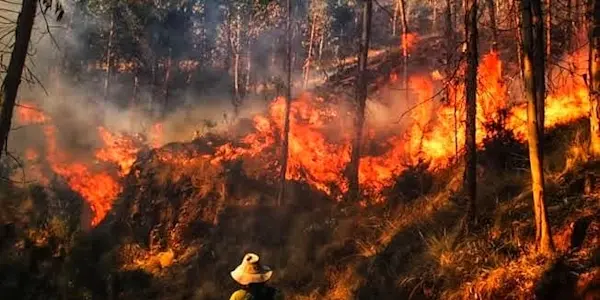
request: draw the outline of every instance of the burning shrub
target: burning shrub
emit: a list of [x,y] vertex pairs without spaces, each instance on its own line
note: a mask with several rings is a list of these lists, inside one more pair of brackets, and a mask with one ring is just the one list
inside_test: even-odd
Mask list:
[[429,192],[433,185],[433,177],[429,168],[429,162],[425,161],[421,159],[417,164],[407,166],[401,174],[397,178],[393,186],[388,193],[389,201],[393,199],[398,199],[395,201],[400,201],[404,202],[413,200]]
[[506,121],[509,114],[509,110],[503,109],[498,112],[498,118],[487,121],[484,125],[487,134],[483,141],[483,149],[479,154],[478,160],[480,165],[497,170],[509,170],[511,171],[528,169],[528,154],[526,145],[519,141],[515,136],[512,130],[508,129],[506,125]]

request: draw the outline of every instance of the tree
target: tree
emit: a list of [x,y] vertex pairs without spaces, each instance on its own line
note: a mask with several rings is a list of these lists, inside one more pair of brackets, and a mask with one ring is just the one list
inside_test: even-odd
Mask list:
[[522,16],[521,27],[523,48],[523,72],[525,93],[527,100],[527,128],[530,164],[532,181],[533,205],[536,233],[535,238],[537,251],[544,254],[551,254],[554,249],[545,203],[542,148],[540,142],[543,132],[543,126],[539,125],[540,120],[539,116],[544,114],[543,101],[545,86],[539,86],[543,81],[545,65],[544,58],[543,25],[540,0],[522,0],[521,4]]
[[359,187],[360,149],[362,141],[362,135],[365,116],[365,111],[367,95],[367,64],[371,27],[372,5],[372,0],[363,0],[362,6],[362,23],[361,36],[359,44],[358,63],[358,71],[356,81],[356,88],[355,101],[356,109],[354,123],[355,135],[352,142],[351,159],[349,167],[349,200],[354,201],[358,200],[360,192]]
[[551,38],[552,20],[552,0],[546,0],[546,53],[549,58],[551,55],[551,48],[552,42]]
[[16,101],[16,98],[21,79],[30,41],[33,26],[37,8],[38,1],[32,0],[23,0],[22,6],[17,21],[15,32],[14,46],[12,51],[10,60],[6,75],[2,84],[2,105],[0,113],[0,158],[5,148],[11,126],[13,113]]
[[496,11],[496,7],[495,0],[487,0],[489,14],[492,32],[492,50],[497,51],[498,43],[498,36]]
[[291,21],[292,9],[291,0],[287,0],[286,29],[286,84],[285,107],[284,126],[283,135],[282,152],[280,176],[280,186],[278,198],[278,205],[281,205],[285,196],[286,179],[288,159],[289,157],[289,142],[290,120],[292,89],[292,79],[291,75],[292,71],[292,42]]
[[477,45],[478,39],[477,18],[478,4],[478,0],[471,0],[467,3],[465,18],[465,29],[467,44],[467,66],[465,87],[466,103],[466,117],[465,146],[466,151],[465,158],[466,165],[465,174],[465,178],[466,188],[469,200],[468,220],[471,224],[475,220],[476,208],[476,166],[477,162],[476,151],[476,110],[477,78],[478,56],[478,49]]
[[403,75],[404,83],[405,99],[408,99],[409,92],[408,79],[408,25],[406,13],[406,4],[405,0],[398,0],[400,8],[400,12],[402,21],[402,44],[403,66]]
[[591,104],[590,109],[590,134],[591,138],[590,143],[590,153],[595,157],[600,157],[600,1],[596,0],[591,0],[589,8],[590,26],[588,34],[589,38],[589,74],[590,79],[589,84],[589,97]]
[[112,70],[112,61],[111,59],[113,55],[112,50],[113,52],[113,42],[115,30],[115,9],[111,4],[110,13],[110,24],[107,43],[106,50],[105,60],[106,66],[106,71],[104,83],[103,94],[104,101],[108,100],[110,89],[110,82]]

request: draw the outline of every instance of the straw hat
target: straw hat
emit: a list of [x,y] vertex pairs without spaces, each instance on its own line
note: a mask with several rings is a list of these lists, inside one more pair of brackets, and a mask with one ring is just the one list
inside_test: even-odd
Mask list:
[[243,285],[247,285],[251,283],[260,283],[268,281],[271,277],[273,272],[270,267],[261,265],[259,261],[259,256],[253,253],[249,253],[244,256],[241,264],[234,270],[230,273],[233,279],[239,283]]

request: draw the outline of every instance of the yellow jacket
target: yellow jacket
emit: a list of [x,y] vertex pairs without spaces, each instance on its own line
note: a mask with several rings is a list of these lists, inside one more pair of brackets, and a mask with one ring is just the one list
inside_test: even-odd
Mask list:
[[[235,292],[231,295],[230,300],[255,300],[254,296],[249,292],[243,289],[240,289]],[[279,290],[269,287],[269,289],[272,289],[274,293],[272,300],[284,300],[284,298],[283,294]]]

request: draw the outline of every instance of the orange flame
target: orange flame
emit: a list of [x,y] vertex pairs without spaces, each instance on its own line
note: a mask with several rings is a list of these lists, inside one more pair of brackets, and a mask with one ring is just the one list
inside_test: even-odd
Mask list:
[[120,168],[119,172],[120,176],[124,176],[128,174],[136,158],[139,148],[134,145],[133,140],[123,137],[117,137],[103,127],[99,127],[98,130],[101,138],[106,146],[100,149],[96,153],[96,158],[101,161],[116,163]]
[[47,117],[45,116],[43,112],[34,106],[21,104],[22,105],[17,106],[16,112],[16,116],[18,120],[22,123],[27,124],[39,124],[43,123],[47,121]]
[[406,35],[402,35],[401,47],[404,49],[405,49],[410,52],[414,47],[416,44],[418,40],[418,38],[417,34],[413,33],[407,33]]
[[[371,203],[383,201],[383,191],[393,185],[396,179],[407,167],[423,161],[428,162],[430,171],[449,166],[462,153],[464,142],[465,88],[463,84],[448,87],[448,100],[441,103],[435,97],[435,84],[444,77],[438,70],[427,75],[413,76],[409,79],[409,86],[414,102],[419,104],[408,112],[405,124],[396,127],[393,135],[377,146],[379,151],[365,151],[360,163],[359,184]],[[348,190],[348,183],[344,173],[350,160],[351,132],[346,125],[335,123],[347,117],[323,99],[304,92],[292,102],[290,117],[289,154],[286,178],[305,182],[314,188],[337,199]],[[47,139],[47,160],[55,173],[61,175],[73,190],[85,198],[94,212],[93,225],[97,224],[105,217],[121,190],[117,177],[103,171],[93,170],[83,163],[74,161],[65,153],[58,150],[56,139],[56,127],[48,124],[49,118],[37,110],[19,107],[16,114],[22,122],[43,123]],[[495,133],[486,131],[486,122],[497,120],[501,109],[508,109],[508,114],[505,126],[521,141],[526,141],[526,108],[524,103],[509,105],[508,89],[502,74],[502,62],[497,53],[492,52],[482,56],[478,71],[476,142],[481,146],[485,137]],[[199,155],[198,159],[209,159],[212,165],[245,157],[263,156],[271,161],[268,167],[277,166],[280,154],[278,146],[282,138],[285,103],[285,98],[277,98],[270,106],[267,115],[254,116],[254,132],[240,139],[244,146],[237,146],[231,143],[216,147],[214,155]],[[550,127],[569,122],[587,115],[589,110],[589,101],[585,84],[580,78],[565,75],[559,88],[550,92],[546,100],[546,126]],[[127,137],[116,135],[101,127],[97,130],[105,146],[95,151],[97,160],[118,164],[120,177],[128,174],[139,150],[135,143]],[[167,162],[175,162],[186,165],[190,157],[170,150],[159,153],[159,160]],[[163,125],[157,122],[149,131],[151,147],[159,147],[164,141]],[[367,121],[364,144],[374,143],[375,132]],[[583,54],[578,53],[567,59],[578,62]],[[464,74],[464,65],[458,74]],[[398,77],[391,75],[390,82]]]
[[[420,104],[409,113],[410,123],[403,134],[396,134],[385,142],[386,152],[378,155],[366,155],[361,158],[359,180],[362,189],[375,203],[382,200],[381,193],[384,189],[393,185],[395,178],[410,165],[423,161],[429,162],[429,168],[433,170],[448,166],[462,151],[464,143],[464,84],[450,87],[450,98],[447,103],[439,104],[434,100],[434,81],[443,79],[440,72],[433,72],[428,76],[412,76],[409,81],[410,88]],[[323,103],[322,99],[304,93],[292,103],[287,178],[306,182],[329,195],[338,196],[349,188],[343,173],[350,159],[350,136],[342,135],[337,142],[330,142],[323,132],[337,113]],[[491,52],[482,57],[478,72],[477,109],[477,142],[480,146],[487,135],[494,133],[486,132],[485,123],[499,118],[499,110],[508,108],[508,90],[502,76],[502,63],[497,52]],[[220,147],[214,156],[213,164],[247,155],[256,155],[278,142],[283,127],[284,99],[279,98],[270,105],[269,117],[259,116],[254,117],[256,131],[243,139],[247,147],[235,147],[230,144]],[[550,127],[585,116],[588,109],[587,92],[583,83],[574,80],[558,91],[548,96],[546,107],[546,126]],[[506,128],[513,131],[521,141],[525,141],[525,112],[523,104],[509,110]]]
[[38,152],[31,148],[27,148],[25,152],[25,156],[26,160],[30,161],[34,161],[38,159],[39,157]]
[[[46,160],[53,172],[62,177],[73,191],[77,192],[89,205],[93,213],[91,223],[94,227],[102,221],[111,208],[113,202],[117,197],[122,188],[118,180],[105,171],[93,170],[82,162],[73,162],[73,158],[59,149],[56,135],[57,129],[51,122],[51,118],[45,115],[33,105],[17,107],[17,118],[20,123],[36,123],[45,122],[43,129],[46,139]],[[96,155],[99,160],[117,163],[121,168],[120,172],[121,177],[128,172],[135,158],[137,151],[133,146],[133,142],[122,137],[117,137],[103,128],[99,128],[100,137],[107,146],[97,151]],[[30,160],[37,158],[37,152],[32,149],[27,149],[25,155]]]

